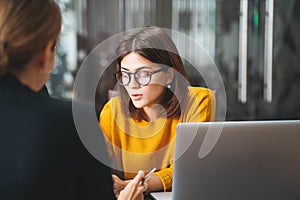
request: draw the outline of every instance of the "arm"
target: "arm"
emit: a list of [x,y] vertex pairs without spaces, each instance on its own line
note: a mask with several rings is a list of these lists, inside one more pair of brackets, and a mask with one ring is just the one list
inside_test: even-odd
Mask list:
[[170,191],[172,187],[173,165],[174,167],[173,163],[169,166],[171,167],[164,168],[156,172],[146,181],[146,190],[147,192],[158,191]]
[[[190,95],[191,95],[190,101],[188,106],[188,110],[182,120],[186,122],[201,122],[210,121],[214,120],[216,105],[215,96],[214,92],[206,88],[193,88]],[[173,162],[170,167],[162,169],[156,172],[155,175],[151,176],[147,182],[146,181],[147,187],[147,192],[158,191],[167,191],[171,190],[172,186],[173,169],[174,165],[173,166]]]

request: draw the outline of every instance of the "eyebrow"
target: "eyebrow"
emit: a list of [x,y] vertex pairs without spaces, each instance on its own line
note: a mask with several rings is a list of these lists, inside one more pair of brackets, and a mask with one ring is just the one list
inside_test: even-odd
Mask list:
[[[143,66],[138,68],[137,67],[136,71],[143,69],[152,69],[152,67],[148,66]],[[130,71],[130,70],[126,68],[121,66],[121,71],[122,69],[126,71]]]

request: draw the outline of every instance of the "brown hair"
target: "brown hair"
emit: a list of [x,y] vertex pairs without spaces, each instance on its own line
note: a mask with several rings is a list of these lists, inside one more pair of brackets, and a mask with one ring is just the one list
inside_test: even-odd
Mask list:
[[[182,61],[175,44],[165,31],[160,28],[153,26],[136,29],[131,31],[123,37],[121,39],[118,43],[116,51],[118,57],[117,62],[117,68],[120,70],[122,60],[128,53],[135,52],[154,63],[161,64],[175,69],[174,78],[171,85],[172,90],[166,88],[161,104],[165,108],[168,118],[180,117],[181,113],[181,109],[180,105],[185,105],[186,98],[188,92],[187,88],[188,84],[186,77],[186,72]],[[121,101],[122,109],[123,113],[128,116],[128,115],[137,120],[142,120],[142,109],[135,108],[124,86],[119,85],[118,90]]]
[[52,41],[56,42],[61,31],[62,19],[60,9],[54,0],[0,0],[0,75],[5,73],[10,70],[22,70],[24,66],[34,57],[36,53],[43,49],[48,42]]

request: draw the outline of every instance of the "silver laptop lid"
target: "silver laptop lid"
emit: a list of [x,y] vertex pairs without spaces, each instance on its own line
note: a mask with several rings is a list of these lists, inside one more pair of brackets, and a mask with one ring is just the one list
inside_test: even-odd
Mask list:
[[[238,122],[184,123],[178,124],[175,148],[175,156],[172,199],[176,200],[189,199],[295,199],[300,199],[300,121],[240,121]],[[203,143],[204,139],[206,144]]]

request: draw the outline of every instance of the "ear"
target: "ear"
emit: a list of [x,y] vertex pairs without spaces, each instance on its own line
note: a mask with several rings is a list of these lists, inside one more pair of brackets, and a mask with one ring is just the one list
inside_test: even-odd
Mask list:
[[49,41],[51,42],[48,42],[38,55],[38,59],[40,70],[47,73],[52,70],[54,62],[53,64],[53,61],[54,57],[52,56],[55,56],[55,50],[54,52],[55,47],[55,43],[53,41]]
[[166,83],[167,85],[171,84],[174,78],[174,72],[175,74],[174,69],[175,68],[171,67],[169,68],[168,69],[166,77]]

